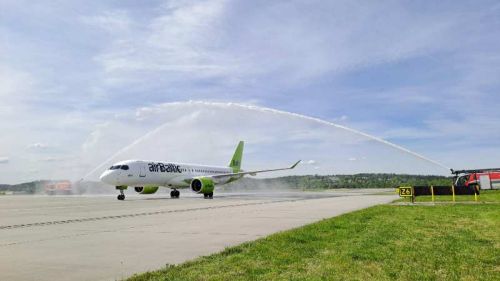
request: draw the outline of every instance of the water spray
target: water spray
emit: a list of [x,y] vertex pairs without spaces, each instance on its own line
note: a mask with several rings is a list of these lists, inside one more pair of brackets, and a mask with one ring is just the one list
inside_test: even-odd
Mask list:
[[309,116],[291,112],[285,111],[269,108],[250,105],[238,104],[231,104],[237,106],[251,110],[258,110],[264,112],[268,112],[285,115],[293,117],[300,118],[316,122],[337,128],[342,129],[347,131],[367,138],[389,146],[401,151],[409,154],[423,160],[439,166],[447,170],[451,170],[452,169],[443,164],[435,160],[429,158],[405,148],[396,144],[390,142],[378,137],[341,125],[314,117]]
[[[354,129],[328,121],[318,118],[296,113],[276,109],[265,107],[235,103],[231,103],[200,101],[193,101],[192,100],[185,102],[176,102],[161,104],[166,107],[184,105],[198,105],[215,107],[226,108],[235,107],[247,110],[274,114],[311,121],[321,124],[341,129],[377,142],[383,144],[410,155],[443,168],[449,171],[450,168],[439,162],[417,153],[403,147],[380,138]],[[130,144],[116,152],[83,177],[86,178],[94,173],[119,155],[141,142],[156,134],[169,124],[168,122],[163,124],[137,139]]]

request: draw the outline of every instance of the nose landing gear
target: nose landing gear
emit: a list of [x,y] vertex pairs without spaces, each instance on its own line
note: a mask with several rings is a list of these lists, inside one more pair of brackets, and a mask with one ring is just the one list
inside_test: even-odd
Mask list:
[[117,197],[118,200],[123,200],[125,199],[125,195],[122,188],[121,190],[120,188],[120,193]]
[[205,193],[204,196],[205,199],[213,199],[213,192],[209,193]]
[[180,192],[178,190],[174,189],[170,192],[171,199],[172,198],[179,198],[180,196]]

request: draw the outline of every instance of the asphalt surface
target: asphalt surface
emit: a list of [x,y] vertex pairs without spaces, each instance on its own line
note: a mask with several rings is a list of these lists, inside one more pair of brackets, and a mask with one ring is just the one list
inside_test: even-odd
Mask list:
[[115,196],[0,196],[0,280],[113,280],[125,278],[135,273],[162,268],[166,264],[176,264],[204,255],[220,251],[226,247],[235,245],[274,233],[377,204],[387,203],[395,199],[395,195],[373,195],[373,189],[329,192],[283,192],[217,193],[212,200],[184,191],[179,199],[171,199],[163,194],[128,196],[125,201],[117,201]]

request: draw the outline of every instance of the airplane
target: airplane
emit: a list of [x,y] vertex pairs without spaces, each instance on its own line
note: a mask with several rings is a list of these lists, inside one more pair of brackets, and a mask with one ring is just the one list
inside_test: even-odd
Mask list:
[[246,171],[241,170],[241,163],[244,145],[244,141],[240,141],[228,166],[226,167],[189,164],[159,161],[129,160],[121,161],[112,165],[108,170],[104,171],[100,177],[102,182],[115,186],[120,193],[117,197],[118,200],[124,200],[125,196],[124,192],[129,186],[133,186],[135,191],[140,194],[154,194],[161,186],[173,189],[170,193],[171,198],[179,198],[180,193],[177,189],[190,188],[194,193],[203,194],[205,199],[212,199],[215,185],[220,185],[235,181],[246,175],[250,175],[254,176],[259,173],[293,169],[300,163],[300,159],[290,167],[264,170]]

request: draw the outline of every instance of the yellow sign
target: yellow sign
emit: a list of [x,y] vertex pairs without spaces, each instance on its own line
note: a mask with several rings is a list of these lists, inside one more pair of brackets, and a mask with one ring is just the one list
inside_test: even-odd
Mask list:
[[399,196],[402,197],[412,197],[412,187],[399,187]]

